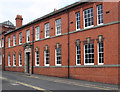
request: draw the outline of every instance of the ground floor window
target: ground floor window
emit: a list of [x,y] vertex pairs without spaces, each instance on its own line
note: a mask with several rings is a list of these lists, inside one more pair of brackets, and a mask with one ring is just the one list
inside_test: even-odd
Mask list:
[[35,54],[35,65],[38,66],[39,66],[39,51],[36,51]]
[[99,42],[101,43],[98,43],[98,64],[103,64],[104,62],[104,51],[103,42]]
[[17,55],[13,54],[13,66],[16,66],[16,56]]
[[49,66],[49,50],[45,50],[44,52],[45,56],[45,66]]
[[94,44],[85,44],[84,47],[84,61],[85,65],[94,65]]
[[81,64],[81,60],[80,57],[81,59],[80,52],[80,45],[76,46],[76,65],[80,65]]
[[19,57],[19,66],[22,66],[22,56],[20,52]]
[[11,66],[11,58],[9,54],[8,57],[8,66]]
[[61,65],[61,48],[56,48],[55,50],[55,54],[56,56],[55,55],[56,65]]

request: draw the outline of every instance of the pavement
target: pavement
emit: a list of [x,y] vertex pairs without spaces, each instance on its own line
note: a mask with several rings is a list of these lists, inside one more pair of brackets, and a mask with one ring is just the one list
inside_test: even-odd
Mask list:
[[2,76],[0,76],[0,80],[2,80],[2,92],[6,92],[10,91],[11,92],[15,91],[19,92],[20,91],[25,92],[23,91],[28,92],[26,91],[31,92],[37,91],[42,92],[85,92],[83,91],[92,92],[120,92],[118,89],[118,85],[109,84],[93,82],[79,80],[63,78],[54,77],[41,75],[36,75],[34,74],[30,75],[23,73],[18,72],[14,72],[4,71],[3,73],[2,71]]

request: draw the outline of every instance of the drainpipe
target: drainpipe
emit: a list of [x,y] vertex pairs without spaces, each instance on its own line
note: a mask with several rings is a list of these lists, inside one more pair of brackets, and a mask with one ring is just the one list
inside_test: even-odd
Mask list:
[[33,68],[34,56],[34,25],[32,28],[32,33],[33,31],[32,36],[32,75],[33,73]]
[[6,41],[5,40],[6,36],[4,34],[4,55],[3,53],[4,57],[3,67],[3,71],[5,71],[5,43]]
[[70,64],[69,57],[69,12],[70,11],[66,10],[68,18],[68,80],[70,76],[70,71],[69,62]]

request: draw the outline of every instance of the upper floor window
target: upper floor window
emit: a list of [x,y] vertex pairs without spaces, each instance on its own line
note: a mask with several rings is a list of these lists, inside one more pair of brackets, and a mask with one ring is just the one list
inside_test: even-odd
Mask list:
[[93,8],[89,8],[89,9],[84,10],[84,28],[90,27],[93,26]]
[[45,38],[49,37],[49,23],[46,23],[45,26]]
[[80,28],[80,12],[77,12],[76,15],[76,30],[79,30]]
[[103,24],[103,6],[102,5],[98,5],[97,8],[97,22],[98,26],[99,24]]
[[38,66],[39,66],[39,51],[36,51],[35,54],[35,65]]
[[8,66],[11,66],[11,58],[9,54],[8,57]]
[[35,40],[39,40],[39,27],[36,27],[35,30]]
[[84,47],[84,59],[85,65],[94,65],[94,44],[92,43],[88,43],[90,44],[85,44]]
[[27,30],[27,42],[30,42],[30,30]]
[[19,33],[19,44],[22,44],[22,33]]
[[13,66],[16,66],[16,56],[17,55],[13,54]]
[[11,45],[11,38],[9,36],[8,41],[8,47],[12,46]]
[[13,38],[13,46],[17,45],[16,44],[16,35],[14,35]]
[[61,33],[61,19],[57,19],[56,22],[56,35],[60,35]]
[[19,53],[19,66],[22,66],[22,55],[23,54]]

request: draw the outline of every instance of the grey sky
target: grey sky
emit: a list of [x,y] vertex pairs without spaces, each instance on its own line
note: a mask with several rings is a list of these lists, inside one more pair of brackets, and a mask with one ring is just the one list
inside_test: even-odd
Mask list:
[[19,14],[23,16],[23,24],[25,24],[35,19],[40,17],[53,11],[55,9],[53,8],[59,9],[75,2],[80,1],[78,0],[1,0],[0,3],[0,23],[4,21],[9,20],[14,24],[15,24],[15,18],[17,14]]

